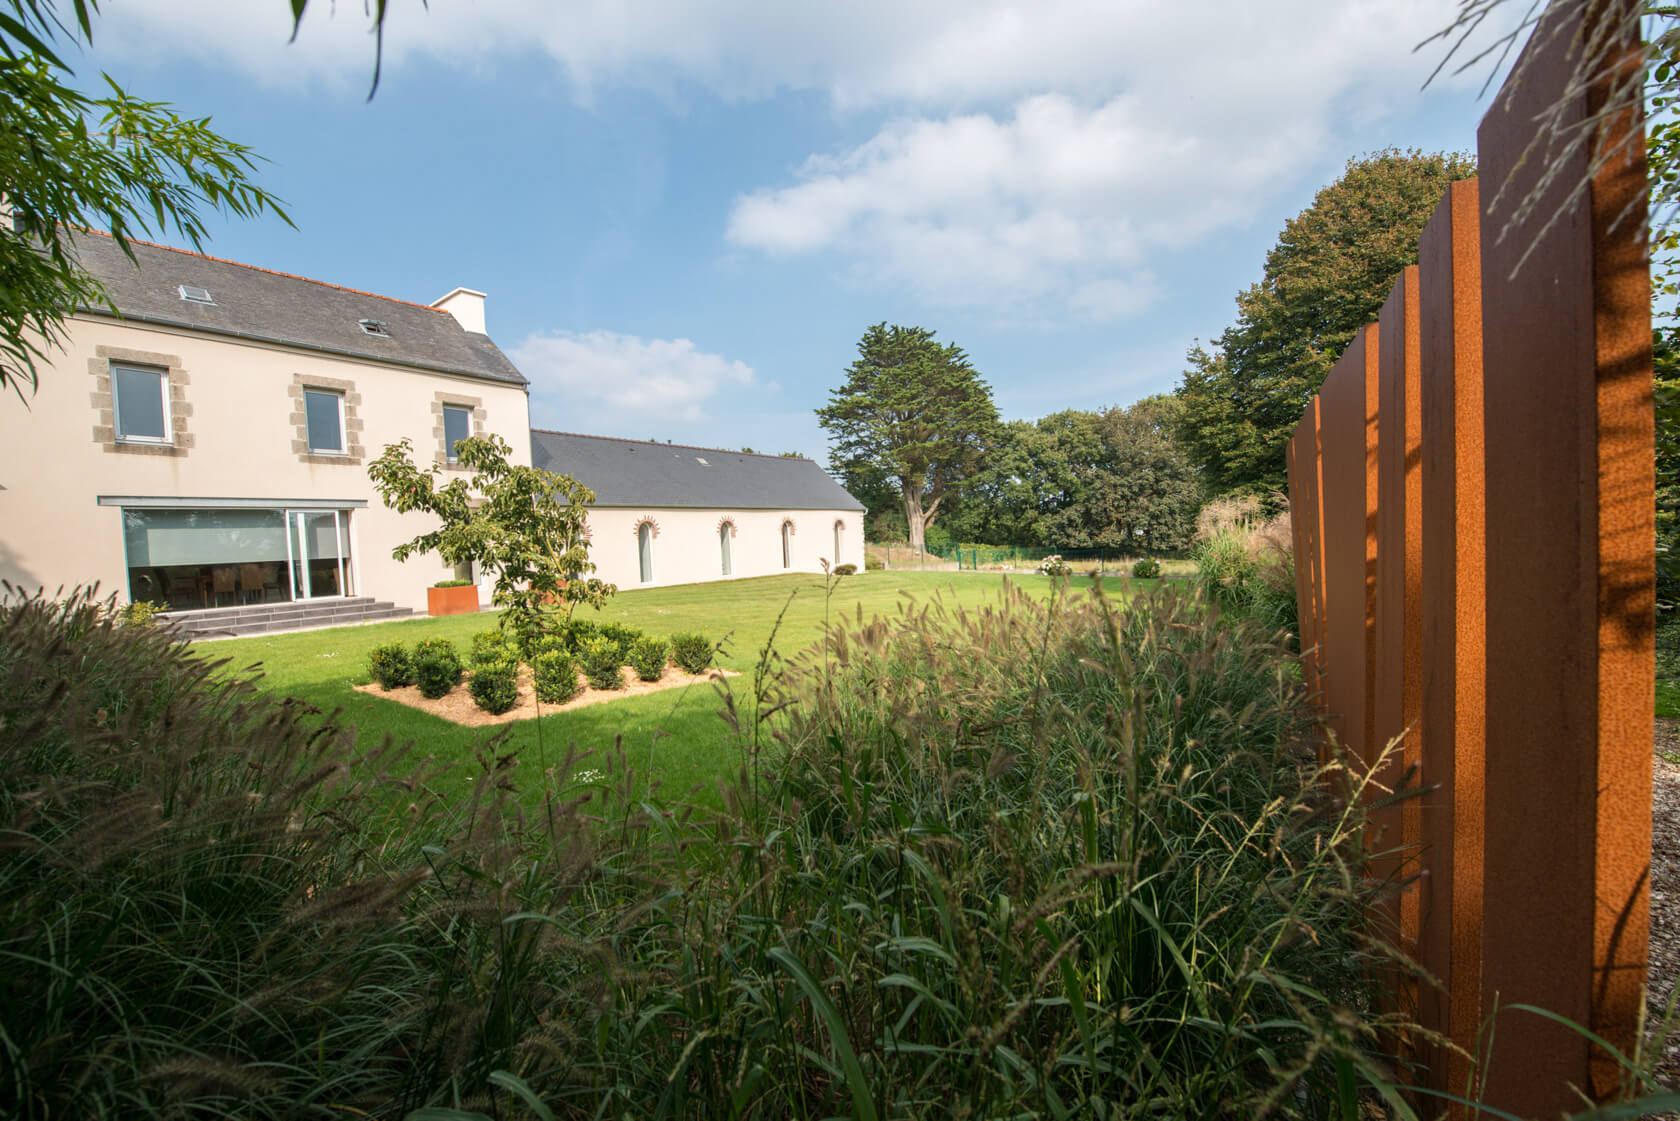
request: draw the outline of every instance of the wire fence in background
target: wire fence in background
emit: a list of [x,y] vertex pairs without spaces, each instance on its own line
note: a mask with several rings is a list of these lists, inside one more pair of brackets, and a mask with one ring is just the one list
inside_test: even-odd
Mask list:
[[[1148,555],[1137,551],[1096,548],[1060,548],[1028,546],[930,546],[920,551],[907,545],[872,544],[867,547],[869,554],[882,560],[890,570],[1037,572],[1047,556],[1057,556],[1077,572],[1130,575],[1134,563]],[[1168,576],[1184,574],[1173,570],[1174,559],[1160,556]],[[1187,562],[1179,560],[1176,567],[1183,568]]]

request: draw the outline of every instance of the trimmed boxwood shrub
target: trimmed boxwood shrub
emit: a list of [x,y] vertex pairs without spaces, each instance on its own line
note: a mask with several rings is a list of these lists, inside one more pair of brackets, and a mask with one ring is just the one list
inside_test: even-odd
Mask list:
[[493,630],[478,633],[472,636],[470,662],[475,667],[486,662],[504,660],[514,657],[514,648],[502,632]]
[[501,714],[511,709],[518,701],[517,663],[510,659],[492,660],[477,664],[469,681],[469,689],[476,704],[483,710],[492,714]]
[[529,663],[539,650],[545,635],[544,624],[539,620],[510,612],[504,613],[499,634],[517,659]]
[[1159,561],[1153,558],[1143,558],[1134,563],[1131,571],[1132,577],[1152,579],[1160,577],[1161,569]]
[[832,571],[835,576],[847,576],[856,574],[857,570],[857,565],[848,563],[836,566]]
[[871,554],[866,556],[865,567],[867,571],[876,571],[885,569],[886,565],[884,560],[877,556]]
[[564,637],[567,647],[575,654],[580,654],[589,641],[598,636],[601,628],[591,620],[574,617],[568,622]]
[[603,635],[589,640],[583,648],[580,659],[583,671],[592,687],[601,690],[615,690],[625,687],[621,672],[623,664],[617,643]]
[[564,649],[549,649],[538,654],[532,666],[534,688],[538,701],[550,704],[562,704],[576,696],[580,689],[577,663],[570,652]]
[[713,645],[703,634],[696,632],[688,632],[673,635],[670,640],[672,658],[678,666],[688,673],[695,674],[703,673],[711,665],[714,652]]
[[414,677],[422,695],[430,699],[437,699],[445,695],[459,683],[462,671],[461,661],[452,643],[444,639],[429,639],[417,644],[413,659]]
[[371,676],[386,691],[415,683],[414,668],[407,646],[400,642],[388,642],[375,647],[369,652],[368,665]]
[[459,655],[452,641],[439,637],[423,639],[416,643],[414,649],[414,658],[418,657],[429,652],[438,652],[445,653],[459,660]]
[[600,635],[614,642],[618,646],[620,664],[629,664],[633,655],[635,645],[645,637],[644,632],[637,628],[615,622],[602,625],[599,629]]
[[641,681],[658,681],[666,668],[669,647],[665,640],[649,636],[643,638],[634,644],[629,662]]

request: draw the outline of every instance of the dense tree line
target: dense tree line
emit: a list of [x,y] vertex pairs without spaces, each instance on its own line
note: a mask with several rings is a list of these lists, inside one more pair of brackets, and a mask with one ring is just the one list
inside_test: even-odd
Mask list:
[[1261,280],[1237,295],[1238,319],[1207,347],[1193,347],[1178,395],[1179,436],[1210,492],[1267,494],[1286,490],[1285,445],[1301,414],[1357,330],[1374,321],[1395,280],[1404,268],[1417,263],[1418,238],[1451,181],[1476,176],[1475,160],[1466,154],[1385,151],[1350,161],[1340,179],[1319,192],[1310,207],[1288,222],[1267,256]]
[[[1154,552],[1177,551],[1188,544],[1202,496],[1196,474],[1174,436],[1176,401],[1159,395],[1130,405],[1094,411],[1066,410],[1038,419],[1008,421],[993,428],[985,458],[958,495],[950,499],[931,540],[1060,548],[1110,548]],[[908,540],[898,489],[891,477],[869,463],[843,464],[839,474],[848,490],[868,506],[868,535],[873,540]]]
[[1660,612],[1668,614],[1680,606],[1680,328],[1669,326],[1654,332],[1653,362],[1655,377],[1656,428],[1655,433],[1657,562],[1657,598]]

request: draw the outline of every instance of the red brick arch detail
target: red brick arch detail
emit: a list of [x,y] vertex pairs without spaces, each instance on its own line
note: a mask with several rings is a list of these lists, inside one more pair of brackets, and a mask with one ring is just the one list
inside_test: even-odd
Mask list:
[[716,528],[717,532],[721,534],[722,529],[727,525],[729,529],[731,538],[738,538],[738,526],[733,516],[725,516],[719,519]]
[[633,535],[639,539],[641,526],[645,524],[651,526],[651,537],[655,539],[659,536],[660,532],[659,522],[651,516],[644,516],[637,520],[633,527],[632,531]]

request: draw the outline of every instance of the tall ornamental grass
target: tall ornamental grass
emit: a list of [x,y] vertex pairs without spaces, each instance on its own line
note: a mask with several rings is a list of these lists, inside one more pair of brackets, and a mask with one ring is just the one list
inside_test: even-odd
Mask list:
[[[555,798],[533,822],[509,796],[513,761],[486,754],[466,804],[444,805],[392,747],[358,748],[340,724],[295,702],[276,703],[198,659],[161,629],[122,627],[85,593],[60,603],[14,595],[0,604],[0,1110],[5,1118],[398,1118],[426,1105],[496,1109],[492,1070],[521,1070],[542,1081],[566,1078],[577,1064],[574,1025],[597,1008],[598,946],[567,923],[600,910],[598,878],[591,875],[594,830],[579,828],[574,804]],[[537,899],[558,921],[519,921]]]
[[1212,501],[1201,513],[1191,554],[1197,565],[1196,583],[1208,600],[1226,611],[1252,617],[1266,627],[1294,634],[1299,631],[1299,622],[1290,516],[1288,509],[1267,518],[1258,499],[1227,499]]
[[1018,592],[981,611],[907,606],[896,619],[850,623],[796,662],[760,708],[732,714],[744,742],[743,782],[707,847],[670,838],[670,892],[624,935],[619,951],[640,968],[620,989],[606,1050],[616,1058],[605,1114],[647,1117],[1081,1117],[1340,1116],[1350,1093],[1386,1084],[1381,1017],[1371,1013],[1364,968],[1383,955],[1366,944],[1361,926],[1375,888],[1360,877],[1362,817],[1345,802],[1327,796],[1300,687],[1265,627],[1213,620],[1200,604],[1166,589],[1122,605],[1097,595],[1043,605]]
[[[341,1117],[474,1121],[479,1118],[1358,1117],[1359,1098],[1393,1094],[1383,1048],[1404,1026],[1374,1014],[1365,979],[1385,957],[1361,926],[1376,888],[1361,876],[1365,820],[1341,792],[1359,781],[1318,767],[1302,690],[1268,628],[1214,614],[1168,587],[1118,604],[1096,590],[1041,603],[1014,591],[980,611],[906,603],[892,619],[852,619],[787,665],[765,650],[749,704],[720,693],[742,755],[722,813],[704,817],[645,796],[623,755],[613,779],[567,788],[575,758],[521,760],[486,745],[469,798],[446,804],[393,746],[359,747],[331,716],[263,697],[155,631],[118,627],[89,599],[0,603],[0,1117]],[[582,816],[596,787],[611,798],[597,819]]]

